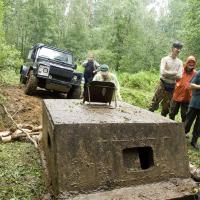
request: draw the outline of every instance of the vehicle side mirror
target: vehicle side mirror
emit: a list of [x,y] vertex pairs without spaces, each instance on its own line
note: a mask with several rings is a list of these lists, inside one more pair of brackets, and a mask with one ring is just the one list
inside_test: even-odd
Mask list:
[[77,64],[74,64],[74,69],[77,69]]

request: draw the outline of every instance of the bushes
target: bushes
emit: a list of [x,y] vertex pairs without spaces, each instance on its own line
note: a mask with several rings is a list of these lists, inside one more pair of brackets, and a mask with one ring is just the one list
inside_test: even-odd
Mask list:
[[[16,50],[13,46],[7,45],[4,43],[0,43],[0,47],[1,51],[0,56],[0,83],[5,82],[5,79],[8,79],[8,75],[12,80],[14,78],[11,76],[9,76],[11,71],[13,75],[14,73],[15,75],[14,71],[17,71],[22,63],[22,60],[20,56],[20,52]],[[11,80],[10,80],[11,82],[13,81]],[[14,77],[15,79],[15,76]]]
[[20,57],[20,52],[15,49],[14,46],[6,45],[5,43],[1,43],[0,46],[1,51],[0,56],[0,71],[10,68],[19,68],[19,67],[22,63],[22,59]]
[[140,72],[133,74],[124,73],[118,74],[119,80],[122,87],[124,87],[134,89],[143,89],[149,91],[147,90],[152,90],[152,88],[154,88],[159,79],[159,72],[155,71],[140,71]]
[[146,108],[147,110],[150,101],[153,94],[152,92],[148,92],[148,91],[132,89],[124,88],[122,87],[120,91],[123,101],[127,102],[131,104],[142,108]]
[[[0,57],[0,71],[1,73],[3,69],[4,70],[9,70],[11,68],[17,68],[22,62],[22,60],[20,58],[20,52],[16,50],[14,46],[8,45],[7,44],[5,38],[5,34],[3,30],[2,25],[4,14],[4,7],[3,2],[4,1],[0,0],[0,50],[1,48]],[[2,76],[2,75],[0,72],[0,76]]]
[[118,76],[121,88],[120,92],[122,96],[123,100],[129,103],[143,108],[147,108],[152,97],[157,83],[159,79],[159,72],[155,71],[140,71],[140,72],[133,74],[124,73],[118,74]]

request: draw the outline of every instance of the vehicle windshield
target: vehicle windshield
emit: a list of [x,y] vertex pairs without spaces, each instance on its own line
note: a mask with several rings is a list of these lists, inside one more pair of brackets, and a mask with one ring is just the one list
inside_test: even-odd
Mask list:
[[39,50],[38,55],[39,57],[43,57],[53,60],[63,62],[67,64],[72,64],[72,55],[65,53],[61,52],[51,49],[44,47],[43,47]]

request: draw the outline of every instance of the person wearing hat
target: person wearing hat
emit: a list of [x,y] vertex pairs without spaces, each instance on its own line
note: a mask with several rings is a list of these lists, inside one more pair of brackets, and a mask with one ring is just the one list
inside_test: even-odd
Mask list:
[[160,102],[162,107],[161,114],[162,116],[166,116],[169,112],[170,103],[175,86],[177,80],[181,79],[182,77],[183,68],[183,64],[181,60],[177,57],[179,54],[183,46],[180,42],[177,41],[172,44],[171,53],[167,56],[161,59],[160,70],[160,80],[150,105],[149,110],[153,112],[159,108],[159,106]]
[[191,99],[192,93],[192,91],[190,87],[190,80],[195,76],[196,72],[195,68],[196,66],[196,58],[193,56],[189,56],[186,60],[184,67],[182,78],[176,82],[175,90],[174,90],[172,99],[170,103],[170,107],[169,114],[170,119],[174,120],[176,115],[178,114],[179,108],[181,108],[181,116],[182,122],[185,122],[186,118],[186,111],[187,113],[189,103]]
[[189,106],[186,116],[185,127],[185,131],[186,135],[190,130],[194,121],[195,121],[194,126],[192,133],[192,137],[191,144],[194,148],[199,149],[198,145],[197,144],[198,139],[200,136],[200,71],[197,72],[197,73],[190,82],[190,87],[192,90],[192,97]]
[[93,81],[98,81],[113,82],[115,84],[116,90],[116,95],[118,100],[121,100],[120,92],[120,88],[119,83],[116,76],[113,73],[109,72],[109,66],[105,64],[101,65],[99,68],[99,72],[94,76]]

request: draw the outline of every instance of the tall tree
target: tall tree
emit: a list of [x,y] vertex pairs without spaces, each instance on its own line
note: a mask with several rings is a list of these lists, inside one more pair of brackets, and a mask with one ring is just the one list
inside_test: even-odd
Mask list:
[[200,58],[200,18],[200,2],[197,0],[188,0],[188,7],[184,20],[184,28],[185,28],[183,33],[184,33],[183,37],[184,37],[187,49],[187,53],[191,55],[191,54],[197,56],[195,57]]

